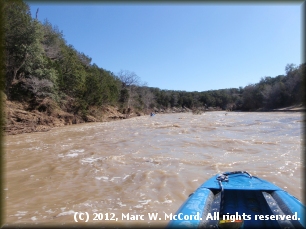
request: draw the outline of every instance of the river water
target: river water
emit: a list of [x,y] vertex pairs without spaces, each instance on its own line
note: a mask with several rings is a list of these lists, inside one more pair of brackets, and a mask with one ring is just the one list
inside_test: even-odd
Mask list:
[[[4,222],[8,225],[43,225],[74,225],[78,226],[91,225],[122,227],[131,227],[136,225],[149,226],[165,226],[169,220],[149,220],[148,213],[170,214],[175,212],[191,193],[206,180],[219,172],[243,170],[272,182],[291,193],[305,203],[302,192],[305,169],[302,153],[303,148],[302,139],[303,114],[298,112],[245,113],[239,112],[227,112],[207,112],[201,115],[195,115],[188,113],[156,115],[152,117],[146,116],[112,122],[81,124],[52,129],[48,132],[24,134],[5,137],[4,148],[5,153],[4,160],[5,179],[3,183],[5,203]],[[75,212],[89,213],[89,222],[74,221]],[[133,221],[135,213],[144,217]],[[126,217],[129,213],[130,219]]]

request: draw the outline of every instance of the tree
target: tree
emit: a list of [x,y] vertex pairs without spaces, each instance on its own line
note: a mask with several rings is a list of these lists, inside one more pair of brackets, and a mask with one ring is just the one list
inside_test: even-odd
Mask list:
[[132,95],[135,91],[135,87],[139,85],[140,81],[140,78],[133,72],[126,70],[121,70],[117,75],[117,77],[121,80],[122,84],[121,93],[121,98],[125,100],[127,100],[122,102],[127,102],[127,107],[130,107],[131,100],[133,99],[134,95]]
[[[6,80],[6,92],[10,100],[12,91],[17,90],[19,81],[27,82],[27,84],[37,82],[30,79],[37,78],[41,80],[46,79],[52,82],[52,85],[57,81],[57,74],[54,68],[49,65],[43,46],[44,36],[44,32],[42,24],[37,19],[33,20],[31,17],[28,5],[20,1],[5,1],[5,16],[4,25],[6,33],[5,34],[5,50]],[[32,88],[25,86],[24,88]]]
[[41,42],[43,46],[44,50],[46,56],[52,60],[59,60],[61,51],[60,45],[65,42],[63,38],[63,34],[56,26],[52,26],[50,22],[47,20],[45,20],[42,26],[43,34],[43,38]]
[[92,58],[91,58],[83,53],[84,52],[77,52],[77,55],[79,59],[84,66],[89,67],[92,60]]
[[141,91],[142,99],[144,103],[146,111],[147,109],[148,111],[148,109],[153,107],[154,105],[154,100],[155,98],[153,93],[146,87],[143,88],[145,89]]
[[293,72],[298,69],[296,65],[292,63],[291,64],[287,64],[285,68],[285,71],[287,75],[291,73],[292,72]]
[[78,52],[74,48],[72,45],[65,46],[67,45],[61,44],[61,58],[57,61],[59,74],[59,78],[58,83],[61,91],[70,96],[75,97],[79,97],[83,93],[85,88],[86,74],[86,70],[84,66],[80,60],[78,56]]
[[118,78],[122,81],[122,86],[123,88],[132,86],[136,86],[139,85],[140,81],[139,75],[138,77],[134,72],[133,72],[126,70],[122,70],[117,74]]
[[247,110],[254,110],[259,108],[257,104],[257,102],[254,98],[256,94],[256,85],[254,84],[250,84],[244,88],[244,91],[242,95],[243,101],[243,108]]
[[5,33],[4,40],[5,61],[6,73],[6,92],[9,99],[10,95],[10,90],[12,82],[19,78],[22,74],[21,75],[20,69],[25,65],[27,60],[31,55],[35,55],[31,47],[36,40],[35,39],[36,32],[35,31],[35,25],[31,17],[30,12],[28,5],[20,1],[9,1],[4,1],[4,6],[3,10],[4,14],[4,29]]
[[30,91],[35,99],[49,97],[51,97],[52,90],[53,84],[50,80],[44,79],[39,79],[36,77],[32,77],[31,75],[31,77],[24,79],[24,83],[23,85],[24,89]]

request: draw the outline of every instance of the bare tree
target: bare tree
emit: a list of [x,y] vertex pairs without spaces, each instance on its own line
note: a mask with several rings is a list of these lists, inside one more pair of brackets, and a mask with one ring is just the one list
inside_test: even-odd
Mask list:
[[122,82],[122,87],[124,88],[132,86],[138,86],[140,82],[140,77],[133,72],[131,72],[127,70],[122,70],[118,73],[118,77]]
[[135,89],[137,85],[138,87],[140,83],[140,77],[133,72],[126,70],[122,70],[118,73],[117,77],[121,80],[122,84],[122,89],[127,89],[129,94],[127,104],[128,108],[130,107],[131,101],[133,98],[135,93]]
[[49,96],[51,96],[51,92],[53,85],[54,84],[50,81],[46,79],[41,79],[41,80],[36,77],[31,76],[28,78],[23,79],[23,88],[29,91],[33,94],[35,98],[41,98]]
[[147,89],[142,91],[143,95],[141,96],[143,96],[143,100],[146,108],[147,110],[149,109],[151,104],[153,104],[155,98],[154,94],[149,90]]

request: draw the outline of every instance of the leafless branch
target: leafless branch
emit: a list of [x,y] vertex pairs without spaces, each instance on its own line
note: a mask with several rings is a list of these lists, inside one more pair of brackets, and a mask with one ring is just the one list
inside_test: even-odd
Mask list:
[[133,85],[137,86],[140,82],[140,77],[138,76],[133,72],[131,72],[127,70],[121,70],[118,74],[118,78],[122,81],[123,85],[123,87],[128,87]]
[[46,79],[38,79],[37,77],[31,76],[30,77],[23,80],[24,83],[23,86],[26,90],[28,90],[31,92],[36,96],[41,97],[45,97],[50,95],[51,88],[53,87],[53,83],[50,81]]

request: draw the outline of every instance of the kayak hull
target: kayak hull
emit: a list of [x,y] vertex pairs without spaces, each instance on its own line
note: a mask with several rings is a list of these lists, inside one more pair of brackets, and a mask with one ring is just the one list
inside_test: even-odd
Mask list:
[[177,228],[181,227],[196,228],[305,228],[305,206],[296,198],[277,186],[265,180],[255,177],[243,172],[241,173],[233,172],[235,173],[227,175],[225,180],[220,179],[220,174],[212,177],[204,183],[193,193],[188,198],[173,216],[168,225],[168,228]]

